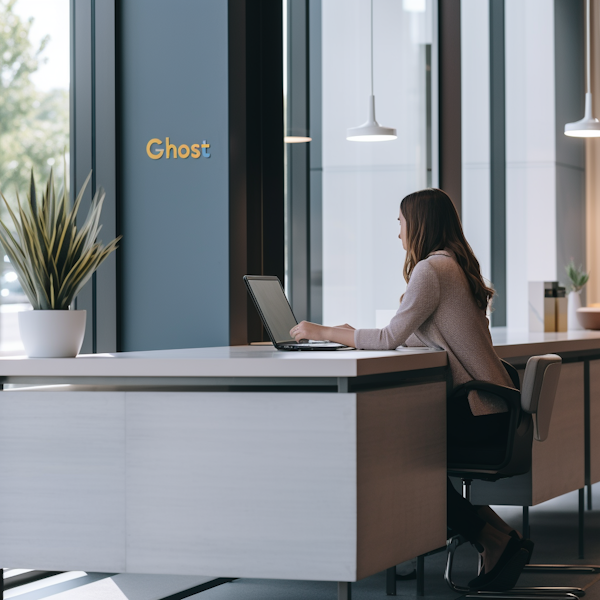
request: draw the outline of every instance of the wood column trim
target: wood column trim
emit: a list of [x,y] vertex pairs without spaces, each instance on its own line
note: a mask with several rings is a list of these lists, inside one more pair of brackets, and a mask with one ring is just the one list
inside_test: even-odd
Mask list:
[[[587,304],[600,303],[600,140],[594,138],[586,139],[586,254],[587,268],[590,274],[590,278],[587,286]],[[597,117],[600,113],[600,0],[591,0],[591,89],[593,96],[593,114]]]
[[283,70],[282,4],[280,0],[229,0],[229,261],[230,345],[241,345],[266,339],[260,318],[246,291],[242,277],[246,274],[278,276],[283,283],[284,275]]
[[439,136],[440,140],[439,173],[440,186],[452,199],[459,213],[461,213],[462,177],[461,134],[461,53],[460,0],[439,0]]

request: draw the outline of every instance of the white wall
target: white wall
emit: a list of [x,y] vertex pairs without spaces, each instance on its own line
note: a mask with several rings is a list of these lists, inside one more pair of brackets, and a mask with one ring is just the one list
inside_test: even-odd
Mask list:
[[507,239],[507,326],[514,329],[527,329],[527,281],[556,280],[556,175],[554,35],[554,0],[505,0],[506,93],[506,127],[507,193],[506,203]]
[[323,145],[323,321],[329,324],[350,323],[358,327],[375,327],[377,310],[395,309],[405,288],[402,272],[404,253],[398,235],[398,205],[404,196],[426,186],[425,49],[423,44],[431,30],[430,12],[412,12],[403,8],[420,8],[422,3],[393,0],[374,0],[374,71],[377,118],[380,124],[397,129],[398,139],[390,142],[360,143],[346,141],[346,129],[358,126],[366,120],[370,85],[370,3],[363,0],[324,0],[322,7],[322,38],[323,94],[322,103]]

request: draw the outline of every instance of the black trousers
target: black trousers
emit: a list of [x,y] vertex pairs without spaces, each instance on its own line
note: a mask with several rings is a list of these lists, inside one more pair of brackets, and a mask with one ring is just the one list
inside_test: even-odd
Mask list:
[[[466,396],[449,402],[447,409],[447,433],[448,453],[449,457],[458,452],[463,455],[476,452],[481,448],[505,448],[509,422],[509,413],[477,416],[472,415]],[[486,522],[477,515],[478,507],[474,506],[464,498],[454,487],[448,477],[447,488],[447,524],[452,534],[459,534],[474,543]],[[475,455],[473,462],[478,462]]]

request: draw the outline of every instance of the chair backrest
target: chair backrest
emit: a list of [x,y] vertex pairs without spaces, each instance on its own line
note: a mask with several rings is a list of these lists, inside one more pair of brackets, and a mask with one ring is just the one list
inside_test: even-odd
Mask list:
[[525,371],[521,391],[521,404],[522,410],[532,415],[534,420],[534,436],[537,441],[544,441],[548,436],[551,417],[561,369],[562,361],[560,356],[553,354],[534,356],[528,360]]

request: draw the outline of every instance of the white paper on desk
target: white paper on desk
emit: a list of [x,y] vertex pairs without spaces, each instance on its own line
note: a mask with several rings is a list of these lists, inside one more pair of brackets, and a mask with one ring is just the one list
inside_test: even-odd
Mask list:
[[424,346],[414,346],[410,347],[400,346],[395,349],[395,350],[399,352],[412,352],[416,351],[420,352],[427,351],[434,351],[436,352],[442,350],[438,348],[432,348]]

